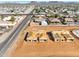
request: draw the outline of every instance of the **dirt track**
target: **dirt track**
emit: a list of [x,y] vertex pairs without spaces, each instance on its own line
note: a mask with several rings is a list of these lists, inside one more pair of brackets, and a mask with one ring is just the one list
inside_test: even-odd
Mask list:
[[[79,40],[77,39],[76,41],[72,42],[54,42],[50,40],[47,42],[42,43],[34,42],[28,42],[24,41],[24,35],[26,31],[35,30],[43,30],[47,31],[58,30],[69,30],[77,28],[78,30],[79,27],[28,27],[28,28],[21,32],[18,37],[17,40],[18,40],[16,44],[17,46],[18,47],[14,50],[15,49],[12,49],[8,52],[12,52],[8,55],[11,56],[79,56]],[[12,46],[15,46],[15,42],[14,45]]]

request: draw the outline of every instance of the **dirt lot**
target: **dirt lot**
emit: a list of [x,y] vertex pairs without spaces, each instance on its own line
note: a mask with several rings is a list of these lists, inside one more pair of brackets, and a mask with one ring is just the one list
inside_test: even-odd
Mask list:
[[[39,42],[28,42],[24,41],[24,37],[27,30],[28,31],[32,30],[30,31],[35,30],[43,30],[47,31],[60,30],[65,30],[78,29],[79,27],[60,27],[62,26],[58,27],[53,26],[47,27],[45,27],[41,26],[43,27],[38,26],[40,27],[32,26],[34,27],[29,27],[20,33],[17,39],[17,40],[18,41],[11,46],[15,46],[9,50],[7,54],[9,56],[37,56],[35,57],[42,56],[79,56],[79,41],[76,37],[76,41],[72,42],[54,42],[50,40],[47,42],[41,42],[43,43]],[[14,49],[14,48],[16,45],[17,47]]]

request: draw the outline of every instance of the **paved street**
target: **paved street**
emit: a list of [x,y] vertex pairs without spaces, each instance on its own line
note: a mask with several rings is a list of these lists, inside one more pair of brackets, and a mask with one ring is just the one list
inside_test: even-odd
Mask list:
[[0,48],[0,56],[2,56],[11,44],[15,39],[20,31],[21,31],[25,24],[27,24],[28,27],[27,21],[28,22],[29,21],[32,16],[33,15],[28,15],[20,24],[11,34],[1,45]]

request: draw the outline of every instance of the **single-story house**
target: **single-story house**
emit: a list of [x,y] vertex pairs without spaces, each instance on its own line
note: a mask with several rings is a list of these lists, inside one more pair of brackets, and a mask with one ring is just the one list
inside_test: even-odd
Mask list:
[[74,19],[72,18],[66,18],[64,19],[68,26],[69,25],[74,25]]
[[42,22],[41,20],[41,25],[46,26],[49,24],[44,20]]
[[60,24],[61,23],[60,19],[56,18],[49,18],[49,20],[48,18],[49,22],[56,24]]

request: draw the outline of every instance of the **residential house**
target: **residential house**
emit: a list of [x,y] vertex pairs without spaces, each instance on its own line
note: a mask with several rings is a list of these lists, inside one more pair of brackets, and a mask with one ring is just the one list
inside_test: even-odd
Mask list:
[[74,19],[72,18],[66,18],[64,19],[67,24],[68,25],[73,26],[74,24]]
[[61,23],[60,19],[56,18],[50,18],[48,19],[50,23],[51,22],[53,24],[58,25],[56,24],[61,24]]

